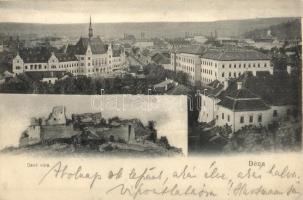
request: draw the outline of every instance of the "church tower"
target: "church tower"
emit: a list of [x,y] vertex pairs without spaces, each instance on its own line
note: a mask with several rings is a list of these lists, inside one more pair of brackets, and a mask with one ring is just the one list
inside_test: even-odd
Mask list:
[[91,18],[90,16],[89,30],[89,34],[88,35],[90,40],[93,36],[93,31],[91,22]]

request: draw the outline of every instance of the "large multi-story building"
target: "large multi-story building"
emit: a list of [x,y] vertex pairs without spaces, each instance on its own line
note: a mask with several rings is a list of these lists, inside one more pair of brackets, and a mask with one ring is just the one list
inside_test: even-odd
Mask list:
[[262,72],[266,71],[272,74],[274,69],[271,67],[270,58],[264,54],[260,52],[253,50],[241,49],[210,49],[205,52],[201,57],[201,83],[206,84],[210,83],[215,80],[222,82],[227,79],[240,77],[244,72],[252,72],[253,75],[256,75],[257,72]]
[[236,78],[246,72],[252,72],[253,75],[256,75],[256,73],[265,71],[271,74],[273,73],[273,67],[271,66],[270,59],[268,56],[258,51],[245,49],[232,47],[233,48],[213,48],[193,47],[185,50],[181,49],[177,51],[172,51],[171,56],[171,70],[181,71],[187,74],[192,85],[197,85],[201,84],[203,85],[208,84],[216,80],[222,82],[227,79]]
[[188,74],[189,80],[189,82],[193,85],[197,85],[200,83],[201,79],[201,55],[205,53],[205,48],[201,46],[194,46],[194,47],[187,48],[189,47],[180,48],[179,50],[175,51],[173,50],[171,54],[171,66],[170,70],[176,71],[180,71],[185,73]]
[[42,48],[28,49],[24,49],[19,51],[13,60],[12,71],[16,74],[26,72],[41,71],[39,72],[52,71],[56,71],[69,72],[76,76],[78,75],[93,76],[103,76],[112,74],[115,70],[123,67],[125,63],[125,54],[124,49],[120,46],[115,46],[111,44],[108,45],[103,42],[100,37],[93,37],[93,31],[91,22],[90,20],[88,38],[81,37],[75,45],[68,45],[64,53],[57,53],[49,49]]

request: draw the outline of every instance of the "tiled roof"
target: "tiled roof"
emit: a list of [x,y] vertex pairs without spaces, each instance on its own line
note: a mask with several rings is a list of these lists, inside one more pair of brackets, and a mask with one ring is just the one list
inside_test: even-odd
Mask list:
[[247,89],[243,88],[244,89],[235,90],[229,93],[227,96],[235,99],[241,99],[246,98],[244,99],[253,98],[261,98],[257,96]]
[[58,58],[59,62],[72,61],[77,61],[77,59],[75,55],[71,55],[63,53],[55,53],[55,56]]
[[160,53],[156,53],[152,56],[151,60],[156,63],[159,64],[169,64],[170,62],[170,57],[166,57],[164,54]]
[[22,59],[23,59],[24,63],[43,63],[48,61],[51,55],[51,51],[47,48],[41,47],[37,48],[26,48],[19,51],[19,54]]
[[[27,48],[19,50],[19,54],[22,59],[23,59],[24,63],[47,63],[52,54],[53,50],[53,49],[48,48],[44,47],[39,47],[37,48]],[[58,59],[60,62],[65,61],[75,61],[78,59],[73,55],[71,55],[63,53],[55,53],[55,55]]]
[[[298,103],[300,94],[297,81],[287,76],[283,77],[277,77],[272,75],[258,74],[255,76],[247,74],[248,75],[241,75],[238,79],[230,80],[228,88],[220,93],[216,98],[223,99],[227,96],[242,98],[249,97],[258,97],[262,99],[267,105],[277,105],[275,106],[284,105],[294,105]],[[237,93],[237,82],[242,82],[242,87],[247,88],[250,92],[242,91],[239,93]],[[279,83],[283,82],[283,84]]]
[[250,91],[247,89],[243,88],[241,89],[233,90],[223,98],[221,102],[217,104],[225,107],[234,111],[246,111],[265,110],[270,109],[261,98],[254,94]]
[[202,58],[210,59],[214,60],[227,61],[240,61],[259,60],[270,60],[270,58],[269,56],[258,51],[245,49],[239,48],[226,48],[224,49],[208,49],[202,56]]
[[86,53],[88,45],[90,45],[91,49],[93,54],[103,54],[107,52],[107,47],[102,41],[99,37],[88,39],[90,38],[85,38],[81,37],[77,43],[75,44],[77,45],[69,45],[67,49],[67,53],[70,54],[78,55],[82,55]]
[[177,50],[178,53],[185,53],[190,54],[201,55],[205,53],[206,49],[204,46],[198,45],[192,45],[194,46],[184,47]]
[[226,96],[222,101],[217,104],[231,110],[236,111],[234,112],[241,111],[256,111],[267,110],[271,108],[265,104],[263,100],[259,98],[245,99],[237,99],[231,98],[228,96]]

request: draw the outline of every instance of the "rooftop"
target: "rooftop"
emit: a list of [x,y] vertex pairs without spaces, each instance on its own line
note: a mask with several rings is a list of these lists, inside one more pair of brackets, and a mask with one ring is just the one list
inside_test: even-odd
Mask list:
[[[299,81],[295,78],[287,75],[281,76],[265,74],[258,74],[255,76],[249,74],[245,74],[234,80],[228,80],[228,86],[226,90],[222,90],[218,93],[217,98],[224,99],[227,95],[231,98],[237,99],[252,98],[260,98],[268,105],[280,106],[281,105],[294,105],[298,103],[300,98]],[[209,87],[206,94],[210,95],[215,92],[220,90],[218,89]],[[242,91],[237,91],[237,82],[242,82]],[[222,86],[218,86],[223,88],[223,83]],[[283,82],[283,84],[280,83]]]
[[78,55],[82,55],[86,53],[88,46],[89,44],[91,48],[93,54],[103,54],[107,52],[107,47],[102,41],[100,37],[90,38],[92,39],[81,37],[78,42],[74,45],[68,45],[67,49],[67,53],[69,54]]
[[179,53],[184,53],[198,55],[203,55],[205,53],[206,49],[204,46],[198,45],[194,45],[187,47],[183,47],[176,51]]
[[[253,111],[266,110],[270,109],[270,107],[266,105],[264,101],[260,98],[249,98],[245,99],[241,98],[240,99],[232,98],[228,96],[226,96],[217,104],[219,105],[234,111],[236,112],[239,111]],[[235,91],[238,92],[240,91]]]
[[54,49],[45,47],[38,47],[36,48],[26,48],[19,50],[19,56],[23,59],[24,63],[43,63],[48,62],[48,61],[51,56],[53,52],[60,62],[69,61],[76,61],[77,59],[74,55],[70,55],[68,54],[55,52]]
[[206,50],[202,57],[203,58],[215,60],[224,61],[239,61],[258,60],[270,60],[270,58],[269,56],[258,51],[240,48],[227,48],[219,49],[215,48],[211,48]]
[[158,64],[170,64],[170,56],[165,54],[166,53],[155,53],[151,58],[151,60]]
[[47,62],[49,59],[51,55],[51,50],[48,48],[44,47],[41,47],[37,48],[26,48],[19,50],[19,54],[22,59],[23,59],[24,63],[40,63]]

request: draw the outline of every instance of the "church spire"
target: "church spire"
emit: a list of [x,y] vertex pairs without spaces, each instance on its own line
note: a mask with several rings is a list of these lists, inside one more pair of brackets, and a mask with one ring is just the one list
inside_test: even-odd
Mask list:
[[90,40],[93,36],[93,31],[91,21],[91,15],[90,17],[89,30],[89,36],[88,34],[89,38]]

